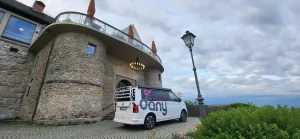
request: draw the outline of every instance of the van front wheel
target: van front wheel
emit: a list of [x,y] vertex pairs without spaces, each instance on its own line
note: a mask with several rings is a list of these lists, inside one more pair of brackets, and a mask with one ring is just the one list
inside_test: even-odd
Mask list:
[[179,120],[181,122],[186,122],[187,116],[187,115],[186,111],[182,110],[181,113]]
[[145,129],[149,130],[153,128],[155,126],[155,122],[156,122],[155,118],[153,114],[148,114],[145,119],[144,124]]

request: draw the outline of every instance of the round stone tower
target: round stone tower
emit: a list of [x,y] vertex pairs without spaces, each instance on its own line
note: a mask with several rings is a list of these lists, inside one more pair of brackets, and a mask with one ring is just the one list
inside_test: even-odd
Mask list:
[[54,39],[50,53],[49,61],[45,68],[46,70],[44,81],[36,108],[36,112],[33,120],[37,122],[48,124],[70,122],[78,122],[96,120],[100,120],[102,117],[101,113],[102,109],[102,102],[104,81],[103,80],[105,70],[104,65],[106,54],[106,47],[97,39],[89,35],[78,33],[68,32],[57,35]]

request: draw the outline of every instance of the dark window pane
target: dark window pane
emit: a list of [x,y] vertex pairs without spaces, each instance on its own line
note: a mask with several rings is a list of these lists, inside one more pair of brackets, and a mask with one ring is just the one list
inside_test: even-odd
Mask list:
[[88,46],[87,53],[90,55],[94,55],[95,51],[95,46],[93,46],[89,44]]
[[20,19],[12,16],[11,17],[8,22],[4,31],[3,36],[17,40],[22,42],[29,43],[30,43],[34,32],[35,31],[36,25]]
[[42,26],[39,32],[40,35],[45,29],[44,27],[43,27]]
[[142,89],[142,99],[145,99],[149,101],[167,101],[168,99],[168,91],[163,90],[147,89]]
[[161,81],[161,74],[158,74],[159,81]]
[[1,22],[4,16],[4,12],[1,12],[0,10],[0,22]]

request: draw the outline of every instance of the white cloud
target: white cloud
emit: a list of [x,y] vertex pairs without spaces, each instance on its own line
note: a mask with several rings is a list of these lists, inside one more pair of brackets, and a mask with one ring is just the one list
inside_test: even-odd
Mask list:
[[182,81],[183,77],[179,76],[176,76],[172,78],[172,81]]
[[216,81],[216,79],[214,78],[210,78],[205,81],[207,82],[205,83],[210,84]]
[[193,77],[190,78],[189,77],[187,82],[190,84],[195,83],[195,78]]

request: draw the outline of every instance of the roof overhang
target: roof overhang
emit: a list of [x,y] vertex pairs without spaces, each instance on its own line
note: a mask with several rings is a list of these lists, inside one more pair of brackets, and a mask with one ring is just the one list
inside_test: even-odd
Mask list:
[[9,11],[17,14],[21,16],[25,17],[38,23],[47,25],[53,22],[54,18],[44,13],[41,13],[36,11],[31,8],[33,7],[26,6],[26,5],[19,2],[15,0],[0,0],[0,7]]

